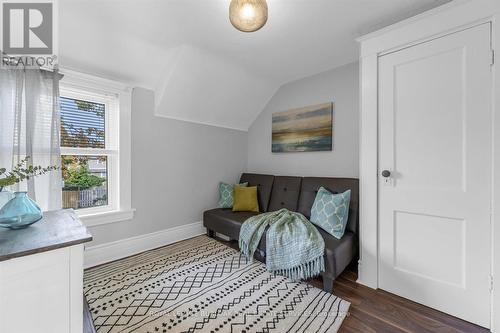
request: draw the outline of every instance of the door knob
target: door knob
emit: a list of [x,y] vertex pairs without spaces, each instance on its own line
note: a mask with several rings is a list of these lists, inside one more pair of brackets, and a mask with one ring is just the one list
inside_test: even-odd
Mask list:
[[387,178],[391,176],[391,172],[388,170],[383,170],[381,174],[384,178]]

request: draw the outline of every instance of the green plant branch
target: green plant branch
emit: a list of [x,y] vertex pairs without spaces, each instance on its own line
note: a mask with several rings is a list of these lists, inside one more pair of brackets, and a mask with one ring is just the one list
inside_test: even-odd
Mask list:
[[0,168],[0,176],[4,176],[0,180],[0,188],[13,185],[21,182],[25,180],[39,176],[60,168],[57,166],[49,166],[45,167],[28,165],[29,155],[14,166],[12,170],[8,172],[5,168]]

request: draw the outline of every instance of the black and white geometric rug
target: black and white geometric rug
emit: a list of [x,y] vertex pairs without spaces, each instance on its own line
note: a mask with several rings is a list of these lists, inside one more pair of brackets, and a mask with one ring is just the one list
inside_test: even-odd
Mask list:
[[294,282],[284,277],[269,274],[261,262],[249,262],[237,251],[206,236],[194,238],[84,271],[84,290],[97,332],[129,332],[150,333],[163,332],[258,333],[315,332],[320,333],[337,331],[347,314],[350,303],[303,282]]

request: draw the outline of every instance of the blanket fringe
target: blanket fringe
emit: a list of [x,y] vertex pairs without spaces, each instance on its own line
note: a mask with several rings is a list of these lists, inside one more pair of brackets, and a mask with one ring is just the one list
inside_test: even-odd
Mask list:
[[318,275],[325,270],[324,267],[324,261],[323,254],[315,259],[309,262],[290,268],[271,271],[272,273],[285,276],[295,281],[297,281],[314,277]]
[[251,260],[253,256],[253,253],[248,253],[250,252],[249,245],[245,242],[240,239],[242,238],[240,238],[239,242],[240,252],[248,259],[246,260]]

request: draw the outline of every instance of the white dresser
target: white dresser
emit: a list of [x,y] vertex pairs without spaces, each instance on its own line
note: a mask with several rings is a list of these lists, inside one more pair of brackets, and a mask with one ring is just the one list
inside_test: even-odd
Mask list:
[[21,230],[0,229],[0,333],[81,333],[83,329],[83,257],[84,243],[89,241],[93,238],[72,210],[63,210],[44,213],[44,218],[39,222]]

